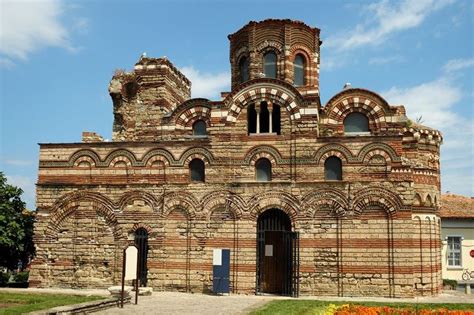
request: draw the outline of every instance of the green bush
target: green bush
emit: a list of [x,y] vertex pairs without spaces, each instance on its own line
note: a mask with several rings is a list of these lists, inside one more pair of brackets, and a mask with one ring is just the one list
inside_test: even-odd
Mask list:
[[28,282],[29,272],[30,271],[22,271],[24,272],[19,272],[14,275],[13,278],[13,282],[22,282],[20,283]]
[[456,280],[447,279],[443,279],[443,286],[445,287],[449,287],[453,290],[455,290],[456,289],[458,284]]
[[6,286],[8,282],[10,277],[10,273],[8,272],[0,272],[0,287],[6,287]]

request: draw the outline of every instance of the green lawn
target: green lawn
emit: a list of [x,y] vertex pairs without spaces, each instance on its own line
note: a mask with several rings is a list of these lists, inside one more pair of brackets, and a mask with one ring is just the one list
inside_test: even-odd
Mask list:
[[95,296],[82,296],[76,295],[54,294],[26,293],[0,292],[0,315],[7,314],[18,314],[47,309],[58,306],[73,304],[102,299],[105,297]]
[[276,300],[268,303],[251,313],[251,315],[296,315],[315,315],[324,314],[325,311],[329,304],[341,305],[346,304],[370,306],[387,306],[395,308],[410,308],[414,310],[419,309],[438,309],[442,308],[450,310],[468,310],[472,311],[474,308],[474,304],[426,304],[404,303],[388,303],[366,302],[334,302],[310,300]]

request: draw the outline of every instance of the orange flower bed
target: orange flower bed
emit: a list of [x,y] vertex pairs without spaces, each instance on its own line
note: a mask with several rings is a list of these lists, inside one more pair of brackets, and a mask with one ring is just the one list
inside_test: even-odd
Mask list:
[[349,305],[345,304],[335,310],[334,315],[415,315],[413,314],[420,315],[474,315],[474,311],[454,310],[449,310],[441,308],[433,310],[427,309],[403,308],[394,308],[386,306],[380,307],[371,306]]

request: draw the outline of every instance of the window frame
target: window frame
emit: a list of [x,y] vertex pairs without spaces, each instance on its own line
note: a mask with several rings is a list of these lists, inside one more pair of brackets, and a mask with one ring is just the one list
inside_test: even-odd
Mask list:
[[[446,265],[447,269],[462,269],[463,267],[462,252],[462,244],[464,237],[461,235],[447,235],[446,238]],[[455,238],[459,239],[459,250],[451,250],[449,240],[451,238]],[[459,253],[459,265],[451,264],[450,263],[450,253]],[[456,259],[455,259],[453,254],[452,262],[454,263]]]
[[[248,57],[244,55],[245,56],[240,57],[238,64],[239,74],[239,83],[243,83],[249,80],[250,80],[249,66],[250,64],[249,59]],[[246,75],[247,73],[246,80],[243,75],[244,73],[242,70],[245,65],[246,71]]]
[[[325,159],[324,164],[324,180],[327,181],[342,181],[343,179],[343,166],[342,159],[335,155],[332,155]],[[339,170],[340,172],[340,178],[333,179],[329,179],[327,175],[327,170],[328,172],[327,165],[327,164],[330,159],[335,159],[339,160],[340,164],[340,168]],[[339,176],[335,176],[338,177],[339,177]]]
[[[265,78],[270,78],[277,79],[278,77],[278,54],[273,50],[269,50],[263,54],[263,72],[265,76]],[[275,57],[274,70],[275,74],[274,78],[273,76],[268,76],[266,72],[266,67],[267,63],[266,60],[266,56],[273,54]]]
[[[306,68],[306,59],[304,55],[300,53],[297,53],[294,58],[293,63],[293,84],[300,87],[306,85],[306,72],[305,74]],[[296,68],[297,68],[301,69],[302,73],[302,84],[296,84]],[[302,61],[302,65],[296,64],[296,61],[298,57],[300,57]]]
[[[203,138],[208,137],[207,126],[208,128],[206,121],[205,121],[202,119],[197,119],[192,125],[193,137],[201,137]],[[204,125],[205,129],[204,128],[205,134],[196,134],[195,129],[196,124],[200,123],[201,121]]]
[[[195,183],[205,183],[206,167],[205,163],[202,159],[196,158],[195,158],[191,160],[188,165],[189,173],[189,178],[190,182]],[[202,180],[193,179],[193,172],[192,163],[195,161],[200,161],[202,164]]]
[[[370,121],[368,116],[364,113],[357,111],[352,111],[344,117],[343,124],[344,135],[369,135],[371,134],[370,127]],[[367,131],[346,131],[346,120],[347,120],[349,116],[353,115],[355,114],[360,115],[364,117],[367,121]]]
[[[263,183],[272,182],[273,176],[272,172],[273,166],[271,162],[268,158],[264,157],[260,157],[255,163],[255,178],[256,182]],[[265,159],[268,163],[269,167],[269,173],[265,175],[267,175],[268,180],[259,180],[258,174],[259,170],[258,168],[258,164],[264,161]],[[265,170],[260,170],[263,171]]]

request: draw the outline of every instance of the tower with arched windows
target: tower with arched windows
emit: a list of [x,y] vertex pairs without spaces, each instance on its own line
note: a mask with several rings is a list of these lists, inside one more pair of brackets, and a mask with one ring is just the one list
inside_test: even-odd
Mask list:
[[215,101],[190,97],[190,81],[166,58],[140,57],[131,72],[116,72],[109,85],[114,117],[112,141],[105,141],[96,133],[84,132],[82,143],[41,144],[37,190],[37,221],[35,227],[37,253],[30,275],[30,286],[105,287],[118,284],[121,278],[122,249],[134,243],[139,247],[140,283],[161,290],[207,292],[212,290],[213,249],[230,249],[230,283],[232,293],[267,293],[296,296],[311,295],[412,297],[418,295],[436,295],[442,289],[439,215],[440,185],[439,152],[442,136],[438,130],[411,122],[403,106],[393,106],[377,93],[361,88],[344,88],[322,105],[319,93],[320,30],[298,21],[272,19],[249,23],[230,36],[231,91],[222,93],[223,99]]

